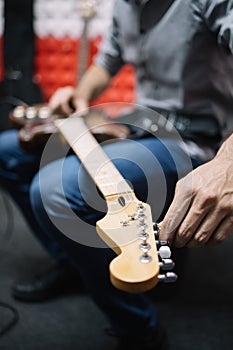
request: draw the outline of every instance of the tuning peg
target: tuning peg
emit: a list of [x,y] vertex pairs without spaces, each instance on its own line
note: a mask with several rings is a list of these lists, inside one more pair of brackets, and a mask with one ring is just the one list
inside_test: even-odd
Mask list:
[[162,263],[161,261],[159,264],[163,270],[167,271],[168,270],[172,270],[174,268],[175,264],[172,259],[162,259]]
[[28,107],[26,110],[26,119],[30,120],[35,119],[37,115],[37,111],[35,107]]
[[145,242],[146,243],[141,243],[139,246],[140,250],[141,250],[145,253],[146,253],[151,249],[151,245]]
[[153,226],[154,234],[155,239],[158,240],[159,239],[159,235],[160,231],[158,226],[157,223],[153,222]]
[[49,107],[45,106],[43,107],[41,107],[38,112],[38,118],[41,119],[48,119],[51,115],[51,111]]
[[164,240],[159,240],[158,242],[159,246],[167,246],[168,245],[168,241]]
[[137,208],[141,209],[145,209],[144,208],[143,202],[139,201],[138,204]]
[[13,111],[13,117],[17,119],[20,119],[24,118],[25,112],[25,107],[23,106],[17,106]]
[[167,272],[166,274],[162,274],[158,275],[158,280],[166,283],[172,283],[176,281],[178,277],[174,272]]
[[145,222],[145,218],[147,217],[143,214],[139,214],[141,215],[138,215],[138,220],[140,224],[144,224]]
[[137,212],[140,216],[141,215],[144,213],[145,209],[145,208],[142,202],[139,202],[137,206]]
[[160,254],[161,259],[167,259],[171,257],[171,251],[169,247],[167,246],[161,246],[158,251],[159,256]]

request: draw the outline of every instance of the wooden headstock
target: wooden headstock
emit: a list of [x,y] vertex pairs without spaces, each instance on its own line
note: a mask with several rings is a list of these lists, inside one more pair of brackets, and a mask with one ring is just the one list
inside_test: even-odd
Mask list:
[[92,18],[95,15],[96,11],[96,0],[80,0],[78,6],[79,12],[82,18],[87,21],[88,20]]
[[110,264],[110,278],[113,285],[117,288],[130,292],[140,292],[148,290],[154,287],[158,282],[158,277],[160,269],[157,249],[153,231],[153,226],[150,205],[137,201],[134,195],[130,194],[131,198],[126,198],[122,195],[113,196],[107,199],[108,207],[108,213],[104,218],[97,222],[97,232],[101,237],[118,255]]

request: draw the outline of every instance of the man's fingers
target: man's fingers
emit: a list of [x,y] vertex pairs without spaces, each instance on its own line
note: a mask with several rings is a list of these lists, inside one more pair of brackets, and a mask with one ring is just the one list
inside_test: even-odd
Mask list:
[[229,216],[225,217],[216,229],[214,233],[212,235],[209,240],[206,244],[208,246],[213,246],[223,242],[224,241],[233,233],[233,218],[232,216]]
[[50,99],[48,103],[49,107],[55,112],[65,114],[71,114],[73,111],[70,105],[69,104],[70,100],[73,95],[74,91],[74,88],[71,86],[68,86],[58,89]]
[[183,192],[178,186],[176,190],[175,196],[171,205],[170,206],[164,219],[160,225],[160,236],[162,240],[167,240],[171,244],[173,241],[177,230],[184,218],[190,206],[190,204],[192,200],[192,194],[187,194]]
[[[233,231],[233,222],[232,218],[228,217],[226,217],[219,223],[216,222],[214,226],[216,226],[214,230],[213,229],[209,229],[208,234],[205,235],[205,239],[201,240],[198,240],[198,236],[200,236],[201,235],[197,232],[196,236],[193,238],[191,240],[187,245],[187,247],[191,248],[195,247],[199,247],[203,245],[210,246],[215,246],[221,243],[227,239]],[[200,231],[204,232],[205,228],[204,228]]]
[[61,101],[61,109],[62,113],[63,113],[67,115],[74,113],[73,112],[73,110],[68,102],[66,101],[62,102],[64,101]]
[[85,99],[74,97],[72,99],[72,104],[75,110],[76,111],[81,112],[82,115],[86,115],[88,112],[88,103]]
[[189,207],[190,201],[183,201],[183,205],[181,206],[178,205],[178,200],[173,202],[168,211],[164,219],[160,225],[160,236],[162,240],[167,240],[171,244],[175,238],[175,234],[180,224],[184,218],[187,211]]
[[207,212],[207,214],[195,231],[196,232],[193,232],[191,240],[188,242],[187,246],[190,248],[194,247],[198,247],[202,245],[206,245],[209,241],[221,223],[223,219],[223,218],[220,214],[219,210],[212,210]]
[[208,240],[215,229],[221,220],[220,212],[216,209],[214,209],[215,205],[215,201],[210,200],[202,198],[202,196],[198,197],[196,196],[192,204],[183,221],[177,231],[174,243],[176,247],[182,247],[184,246],[193,239],[199,243],[204,244]]

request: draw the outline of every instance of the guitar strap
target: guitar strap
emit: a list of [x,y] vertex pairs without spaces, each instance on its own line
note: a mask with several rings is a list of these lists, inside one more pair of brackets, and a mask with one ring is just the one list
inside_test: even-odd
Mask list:
[[43,101],[43,97],[40,88],[33,80],[34,61],[35,49],[35,37],[33,29],[33,0],[23,0],[19,1],[11,0],[4,0],[4,24],[3,47],[3,64],[4,76],[3,80],[0,84],[0,131],[10,127],[9,124],[8,117],[10,110],[22,101],[28,104],[38,103]]

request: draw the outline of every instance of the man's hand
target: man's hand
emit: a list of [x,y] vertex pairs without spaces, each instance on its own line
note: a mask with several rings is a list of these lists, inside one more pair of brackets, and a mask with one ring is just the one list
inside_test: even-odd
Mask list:
[[111,80],[111,75],[107,70],[100,66],[93,64],[87,70],[79,83],[77,87],[68,86],[57,89],[50,99],[48,104],[51,109],[54,113],[69,115],[75,112],[79,112],[83,115],[87,113],[87,109],[91,101],[99,96],[108,86]]
[[213,245],[224,241],[233,231],[233,136],[231,136],[223,145],[214,159],[196,169],[178,182],[176,188],[174,199],[163,221],[160,225],[161,233],[161,239],[166,240],[178,247],[185,247],[183,246],[193,247],[203,245]]
[[88,108],[88,103],[84,99],[78,98],[75,95],[75,88],[71,86],[68,86],[57,89],[50,99],[48,104],[52,111],[59,114],[63,114],[68,115],[75,112],[80,111],[84,111]]

